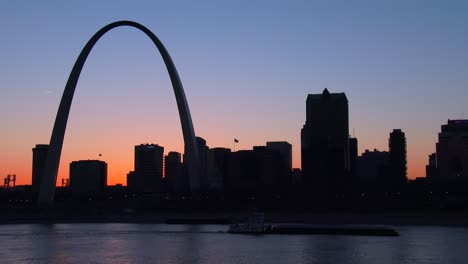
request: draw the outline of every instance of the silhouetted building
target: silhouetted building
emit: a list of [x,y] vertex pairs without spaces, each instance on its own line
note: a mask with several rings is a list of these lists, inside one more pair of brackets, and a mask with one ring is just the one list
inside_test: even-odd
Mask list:
[[330,93],[326,88],[322,94],[309,94],[307,100],[306,121],[301,131],[301,157],[303,177],[307,185],[313,188],[317,192],[340,192],[344,189],[350,169],[349,150],[348,102],[346,95],[343,93]]
[[203,191],[207,191],[209,187],[208,178],[207,164],[208,150],[209,149],[207,145],[206,144],[206,140],[200,137],[196,137],[197,147],[198,147],[198,151],[200,162],[200,174],[199,172],[200,178],[200,190]]
[[163,171],[163,159],[164,147],[153,144],[143,144],[135,146],[135,151],[134,170],[127,175],[127,186],[129,190],[136,192],[159,193],[161,192],[161,187]]
[[47,158],[49,147],[49,145],[45,144],[38,144],[31,150],[33,151],[32,172],[32,191],[34,194],[38,194],[42,179],[43,179],[42,175],[43,175]]
[[285,141],[276,141],[274,142],[266,142],[266,146],[268,150],[278,151],[281,155],[285,163],[286,168],[290,171],[292,171],[292,145],[289,143]]
[[103,161],[97,160],[82,160],[78,161],[74,161],[70,163],[70,187],[72,192],[85,194],[102,192],[105,190],[107,183],[107,163]]
[[301,169],[297,168],[293,168],[292,171],[292,182],[293,186],[299,186],[302,182],[302,173]]
[[436,153],[431,153],[433,154],[429,155],[428,161],[428,165],[426,165],[426,177],[429,182],[437,181],[438,175],[437,162],[437,158]]
[[427,191],[429,187],[427,177],[416,177],[416,178],[412,180],[408,180],[408,189],[411,190],[411,195],[414,197],[419,197],[427,195]]
[[[267,150],[271,151],[275,151],[279,153],[281,155],[283,164],[282,165],[284,168],[283,175],[280,180],[284,184],[288,185],[292,184],[292,145],[289,143],[285,141],[278,141],[276,142],[266,142],[266,146]],[[288,186],[284,186],[285,189]]]
[[367,191],[374,190],[378,187],[383,187],[383,181],[386,176],[386,171],[388,168],[390,153],[386,151],[379,151],[375,148],[373,152],[366,149],[362,155],[358,157],[357,162],[357,176],[358,184],[359,188]]
[[176,182],[177,183],[176,190],[178,194],[195,194],[201,190],[199,189],[191,189],[191,183],[195,182],[194,181],[195,177],[189,178],[188,167],[186,163],[185,154],[183,154],[182,171],[182,176],[179,181],[178,179]]
[[355,182],[357,179],[356,180],[357,174],[357,170],[358,150],[358,142],[357,138],[351,138],[349,139],[350,167],[350,174],[351,180]]
[[240,151],[232,152],[228,165],[229,170],[225,186],[225,191],[228,193],[236,193],[247,192],[248,190],[252,190],[256,187],[250,187],[257,183],[258,172],[252,170],[258,170],[258,164],[254,163],[256,162],[254,158],[253,151],[249,150],[238,150]]
[[438,142],[436,145],[436,150],[438,177],[440,182],[468,181],[468,120],[448,120],[447,124],[441,126],[441,133],[438,134]]
[[290,177],[290,172],[288,172],[286,165],[284,161],[283,157],[280,152],[274,150],[270,150],[265,146],[254,146],[253,150],[254,154],[260,163],[260,185],[262,189],[266,192],[275,192],[284,191],[284,189],[289,187],[285,183]]
[[387,182],[389,185],[388,187],[392,189],[397,188],[401,188],[407,181],[407,161],[406,142],[405,133],[400,130],[402,129],[395,129],[390,133],[389,144],[389,160],[390,172],[391,174],[387,180]]
[[231,150],[227,148],[212,148],[208,150],[207,169],[208,181],[208,190],[223,190],[227,180],[228,175],[228,171],[229,161],[231,154]]
[[253,150],[244,150],[231,153],[231,157],[228,164],[229,171],[227,181],[226,190],[231,193],[257,194],[270,193],[275,193],[281,191],[281,183],[285,166],[284,165],[282,157],[280,153],[276,151],[267,150],[266,146],[254,146]]
[[[182,176],[182,167],[181,154],[177,152],[170,152],[165,156],[164,177],[169,192],[174,193],[180,193],[186,191],[183,186],[188,186],[188,179],[185,179]],[[183,183],[184,179],[187,183]]]

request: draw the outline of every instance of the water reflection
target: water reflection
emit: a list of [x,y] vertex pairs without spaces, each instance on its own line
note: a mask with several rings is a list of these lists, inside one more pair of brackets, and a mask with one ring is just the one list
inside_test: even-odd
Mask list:
[[400,237],[333,236],[319,235],[238,235],[224,233],[228,226],[208,225],[164,225],[142,224],[59,224],[55,225],[0,225],[0,250],[1,262],[10,263],[351,263],[465,263],[468,253],[463,247],[468,238],[468,229],[443,227],[399,227]]

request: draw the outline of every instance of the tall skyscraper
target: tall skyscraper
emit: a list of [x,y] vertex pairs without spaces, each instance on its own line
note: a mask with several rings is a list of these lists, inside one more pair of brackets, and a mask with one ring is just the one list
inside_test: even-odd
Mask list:
[[44,173],[44,169],[47,158],[49,147],[49,145],[45,144],[38,144],[31,150],[33,151],[32,172],[32,191],[34,194],[38,194],[42,179],[42,174]]
[[131,190],[137,192],[149,192],[153,193],[157,192],[161,192],[161,187],[163,171],[163,159],[164,147],[153,144],[143,144],[135,146],[135,151],[134,170],[127,175],[127,187]]
[[70,187],[73,192],[78,193],[96,193],[103,192],[107,185],[107,163],[103,161],[97,160],[82,160],[78,161],[74,161],[70,163]]
[[331,93],[325,88],[322,94],[309,94],[306,103],[306,121],[301,131],[301,157],[303,178],[308,186],[313,188],[318,192],[338,192],[342,191],[346,183],[350,168],[349,150],[348,100],[344,93]]
[[390,133],[389,142],[389,159],[390,173],[388,182],[391,186],[387,187],[394,188],[399,188],[407,182],[407,161],[406,142],[405,133],[400,130],[402,129],[395,129]]
[[439,181],[444,182],[452,182],[457,180],[468,181],[468,120],[448,120],[447,124],[441,126],[441,131],[438,135],[438,142],[436,145],[437,168]]

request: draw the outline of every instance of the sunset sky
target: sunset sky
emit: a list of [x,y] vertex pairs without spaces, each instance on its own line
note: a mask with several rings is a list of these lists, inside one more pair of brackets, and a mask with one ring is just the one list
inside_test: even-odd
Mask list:
[[[210,147],[233,147],[234,138],[240,140],[235,149],[250,149],[255,145],[264,145],[266,141],[289,141],[293,146],[293,167],[300,167],[300,131],[305,121],[305,102],[308,93],[321,93],[326,86],[332,92],[345,92],[349,101],[350,130],[359,139],[359,154],[366,149],[387,150],[389,133],[396,127],[406,132],[409,178],[424,176],[428,155],[434,151],[440,126],[450,119],[468,118],[468,1],[255,1],[3,1],[0,5],[0,124],[0,175],[2,179],[8,174],[17,174],[17,184],[31,184],[32,150],[35,144],[48,144],[60,98],[72,67],[80,51],[92,35],[103,26],[118,20],[133,20],[146,26],[156,34],[167,48],[178,70],[188,100],[196,135],[204,138]],[[75,160],[100,158],[108,163],[108,184],[126,183],[126,173],[133,169],[134,144],[153,143],[164,146],[165,152],[176,151],[183,152],[183,138],[174,95],[167,72],[158,51],[143,33],[133,28],[121,27],[111,31],[100,40],[91,53],[84,67],[76,90],[66,133],[58,179],[68,178],[69,163]]]

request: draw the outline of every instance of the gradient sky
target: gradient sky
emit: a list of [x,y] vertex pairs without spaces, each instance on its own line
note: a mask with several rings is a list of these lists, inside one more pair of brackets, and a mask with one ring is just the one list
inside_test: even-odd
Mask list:
[[[300,167],[300,131],[305,120],[305,102],[308,93],[321,93],[326,86],[331,92],[345,92],[349,101],[350,134],[354,130],[359,142],[359,154],[368,149],[388,150],[388,134],[396,127],[406,132],[409,178],[424,176],[428,155],[434,151],[440,126],[449,119],[468,118],[468,1],[191,1],[176,1],[3,1],[0,5],[0,125],[0,175],[17,174],[17,184],[31,184],[32,150],[35,144],[48,143],[60,98],[72,67],[80,51],[92,35],[103,26],[118,20],[133,20],[146,26],[160,38],[170,53],[181,77],[191,112],[196,134],[206,139],[210,147],[233,147],[233,138],[239,139],[236,149],[250,149],[254,145],[264,145],[266,141],[286,140],[293,145],[293,167]],[[142,143],[156,143],[165,147],[165,153],[172,150],[183,152],[183,139],[175,99],[167,72],[158,51],[143,33],[133,28],[123,27],[109,32],[97,44],[87,60],[77,87],[67,129],[58,178],[68,178],[69,163],[74,160],[97,159],[100,152],[109,167],[108,184],[126,183],[126,173],[133,168],[133,146]]]

